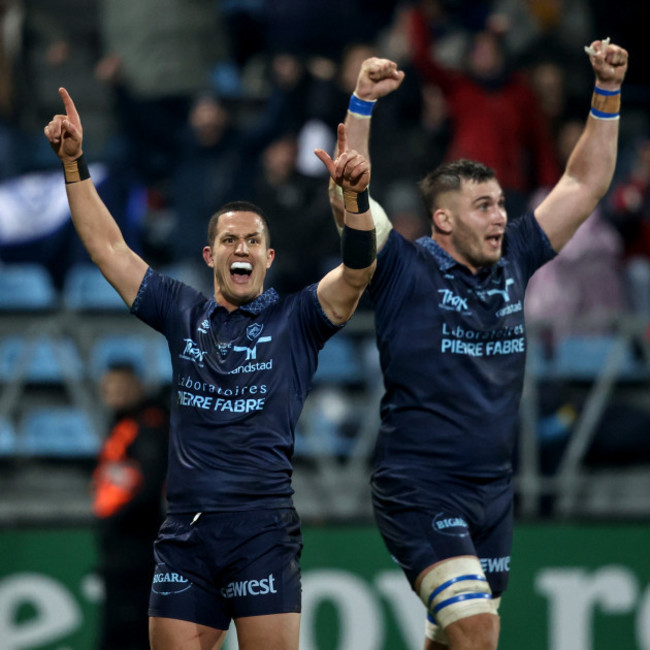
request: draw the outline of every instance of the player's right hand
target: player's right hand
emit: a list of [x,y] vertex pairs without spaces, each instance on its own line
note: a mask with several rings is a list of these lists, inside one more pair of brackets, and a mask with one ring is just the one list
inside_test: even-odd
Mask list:
[[334,161],[324,150],[318,148],[314,152],[326,167],[330,174],[331,180],[343,189],[359,193],[367,189],[370,181],[370,163],[363,155],[353,150],[348,150],[347,145],[345,124],[338,124],[337,135],[339,153]]
[[59,88],[59,93],[63,102],[66,114],[56,114],[44,129],[44,133],[54,151],[62,162],[69,162],[78,159],[82,154],[83,131],[79,115],[73,101],[65,88]]

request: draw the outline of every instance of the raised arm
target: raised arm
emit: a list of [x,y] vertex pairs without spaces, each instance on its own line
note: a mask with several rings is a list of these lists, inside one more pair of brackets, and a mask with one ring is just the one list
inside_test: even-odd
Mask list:
[[[377,100],[396,90],[404,79],[404,72],[398,70],[395,62],[384,58],[371,57],[363,62],[360,69],[355,90],[351,97],[348,111],[345,119],[347,146],[361,154],[369,161],[369,141],[372,111]],[[383,246],[392,226],[382,207],[371,198],[370,205],[377,232],[377,247]],[[331,179],[329,189],[330,203],[336,223],[340,230],[343,225],[344,211],[341,190]]]
[[325,165],[333,182],[342,189],[344,208],[344,223],[342,235],[341,249],[343,263],[328,273],[318,284],[318,298],[325,312],[332,322],[344,323],[352,316],[364,291],[371,279],[376,265],[376,241],[374,225],[369,206],[367,189],[370,178],[370,164],[366,157],[353,150],[348,150],[346,144],[346,127],[341,123],[337,130],[339,151],[334,161],[324,150],[317,149],[315,153]]
[[77,232],[92,260],[99,268],[110,283],[118,292],[125,302],[130,307],[134,301],[148,266],[135,252],[128,247],[116,222],[99,196],[89,175],[82,148],[83,132],[80,118],[73,101],[65,89],[60,87],[59,92],[65,108],[65,114],[55,115],[43,130],[53,149],[64,165],[66,189],[72,220]]
[[628,62],[628,51],[606,40],[596,40],[586,48],[595,74],[595,85],[590,112],[583,132],[570,156],[565,170],[559,182],[535,210],[535,215],[556,251],[561,250],[585,219],[590,215],[609,188],[616,165],[619,129],[620,92]]

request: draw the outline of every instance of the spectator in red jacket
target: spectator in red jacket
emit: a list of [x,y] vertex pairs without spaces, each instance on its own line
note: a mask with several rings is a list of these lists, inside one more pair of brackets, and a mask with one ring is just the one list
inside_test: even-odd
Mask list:
[[539,101],[523,75],[510,67],[498,36],[489,30],[476,32],[471,38],[468,53],[462,69],[458,70],[440,64],[436,58],[434,33],[435,27],[421,8],[417,6],[411,10],[408,23],[412,63],[425,81],[437,84],[443,92],[448,103],[452,129],[452,139],[446,155],[449,160],[464,158],[477,160],[493,168],[500,179],[507,197],[512,204],[518,200],[518,208],[531,191],[543,187],[552,187],[559,178],[559,165],[555,153],[548,123],[538,105]]

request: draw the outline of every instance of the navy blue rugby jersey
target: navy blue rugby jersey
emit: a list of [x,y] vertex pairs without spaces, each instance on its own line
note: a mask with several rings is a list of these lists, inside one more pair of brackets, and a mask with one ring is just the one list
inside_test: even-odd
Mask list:
[[168,511],[173,514],[206,511],[228,511],[291,506],[293,490],[291,484],[294,429],[317,367],[318,353],[328,339],[341,328],[327,318],[318,301],[315,284],[282,300],[271,288],[250,303],[231,312],[185,284],[155,272],[149,268],[131,310],[139,318],[165,336],[169,346],[173,370],[170,442],[167,485]]
[[449,255],[429,236],[412,243],[393,231],[379,255],[377,269],[369,289],[375,308],[376,333],[385,386],[381,407],[382,423],[377,441],[374,478],[409,477],[421,470],[423,476],[436,472],[472,477],[495,477],[511,473],[516,422],[523,381],[526,344],[524,317],[524,292],[530,278],[536,269],[555,255],[548,239],[530,212],[507,226],[501,261],[475,275]]

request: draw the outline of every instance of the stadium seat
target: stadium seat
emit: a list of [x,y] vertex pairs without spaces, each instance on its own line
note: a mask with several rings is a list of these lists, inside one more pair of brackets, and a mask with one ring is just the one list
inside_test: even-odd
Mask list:
[[549,361],[546,356],[542,341],[538,337],[530,336],[527,342],[527,348],[526,359],[527,371],[534,377],[539,380],[547,378],[551,371]]
[[314,377],[314,383],[335,383],[354,384],[362,382],[364,378],[363,368],[357,348],[350,339],[339,333],[328,340],[319,355],[318,367]]
[[148,336],[123,334],[121,335],[106,335],[98,338],[91,348],[89,366],[90,375],[97,381],[111,365],[122,363],[129,363],[134,367],[143,380],[154,384],[169,383],[172,378],[172,370],[166,340],[160,335]]
[[17,335],[12,335],[0,339],[0,381],[9,382],[21,376],[29,383],[55,384],[63,382],[67,379],[81,379],[83,374],[83,364],[76,347],[71,339],[46,336],[41,338],[30,338]]
[[43,266],[33,263],[13,263],[0,266],[0,311],[16,310],[35,311],[53,309],[58,306],[58,295],[48,271]]
[[118,293],[108,282],[96,266],[89,263],[79,263],[69,269],[64,280],[63,293],[63,304],[68,309],[78,311],[128,311],[127,307]]
[[[613,335],[586,335],[582,336],[572,335],[564,338],[557,343],[549,368],[554,377],[570,380],[591,381],[597,378],[603,371],[609,357],[616,345],[620,345],[620,339]],[[648,373],[644,366],[634,358],[631,348],[627,343],[622,352],[622,357],[617,375],[619,379],[635,380],[647,377]]]
[[31,456],[57,458],[91,458],[97,455],[100,448],[100,439],[95,430],[92,422],[87,413],[74,407],[62,407],[54,406],[35,408],[24,416],[20,424],[17,445],[17,452],[23,456]]

